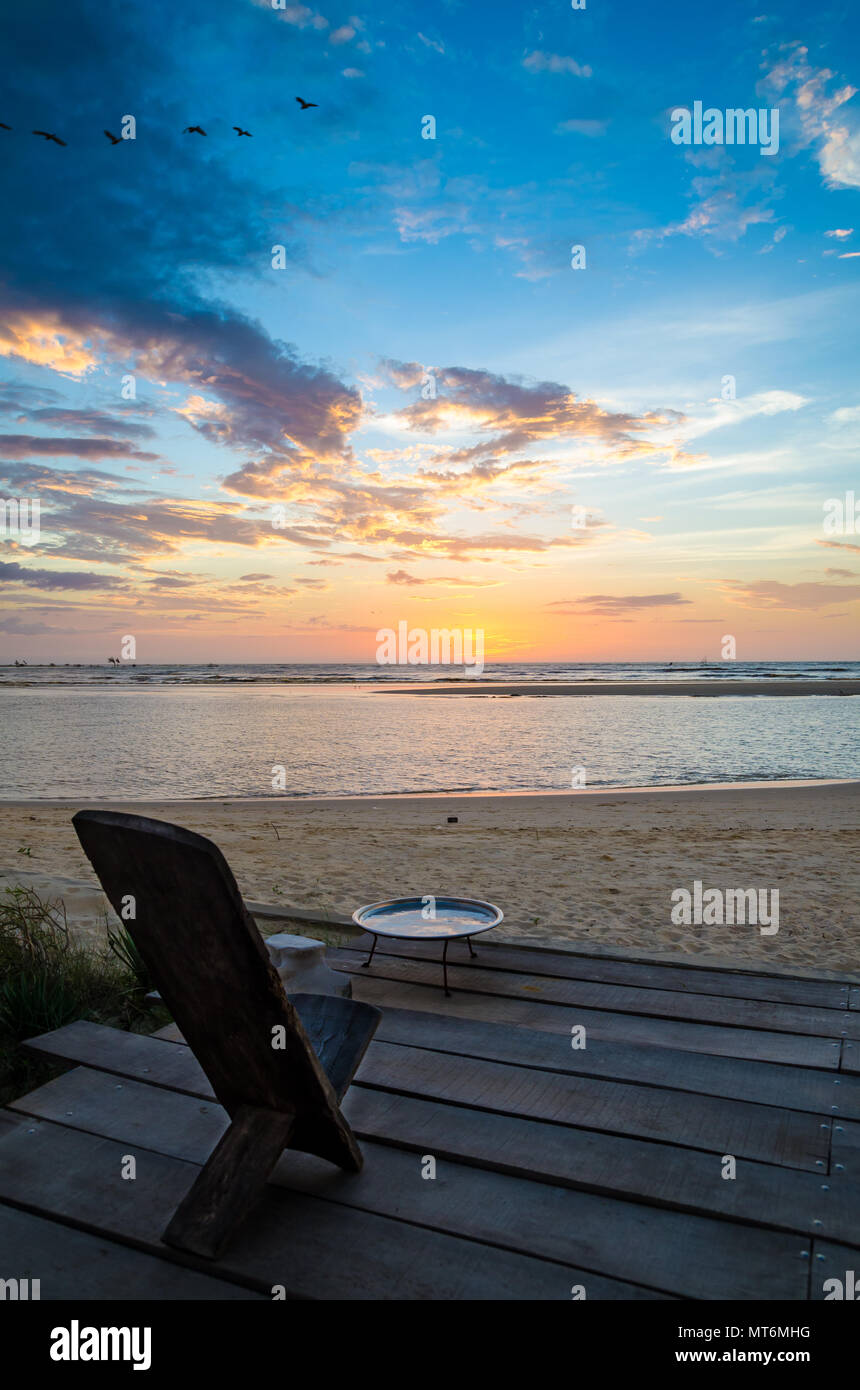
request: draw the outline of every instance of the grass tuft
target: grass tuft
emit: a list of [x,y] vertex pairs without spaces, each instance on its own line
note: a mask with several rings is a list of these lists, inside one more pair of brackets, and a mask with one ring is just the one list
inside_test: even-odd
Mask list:
[[82,1019],[128,1029],[157,1025],[145,1009],[144,996],[150,986],[148,974],[125,927],[110,931],[107,945],[97,950],[72,939],[62,903],[43,901],[33,889],[21,886],[6,889],[0,900],[0,1105],[5,1104],[65,1069],[63,1065],[27,1055],[20,1048],[22,1041]]

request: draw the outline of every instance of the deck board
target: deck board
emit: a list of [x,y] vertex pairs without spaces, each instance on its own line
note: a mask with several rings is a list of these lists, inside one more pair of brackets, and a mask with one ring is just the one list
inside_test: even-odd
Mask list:
[[39,1300],[110,1300],[131,1301],[161,1299],[173,1301],[219,1300],[263,1300],[263,1295],[226,1280],[163,1262],[160,1258],[0,1203],[0,1248],[5,1278],[39,1280]]
[[[616,1278],[650,1285],[679,1297],[701,1297],[713,1284],[713,1268],[718,1268],[722,1291],[743,1285],[748,1297],[764,1297],[758,1290],[763,1279],[772,1296],[795,1297],[807,1274],[798,1257],[799,1242],[791,1237],[696,1215],[634,1205],[601,1195],[562,1188],[452,1162],[440,1162],[435,1179],[421,1179],[421,1156],[392,1148],[365,1143],[366,1166],[360,1175],[349,1175],[306,1155],[286,1154],[272,1178],[280,1187],[352,1208],[482,1240],[495,1247],[535,1253],[546,1259],[569,1263]],[[151,1087],[129,1082],[124,1097],[129,1116],[117,1112],[112,1086],[105,1087],[99,1098],[86,1073],[70,1073],[42,1089],[40,1116],[62,1122],[70,1104],[78,1120],[105,1138],[127,1133],[130,1114],[145,1130],[160,1155],[174,1157],[197,1144],[197,1161],[203,1162],[211,1147],[209,1124],[199,1122],[193,1098],[176,1096],[169,1122],[159,1123],[164,1096]],[[177,1115],[185,1107],[185,1122],[178,1126]],[[141,1148],[137,1164],[148,1162]]]
[[[331,963],[351,973],[355,995],[383,1007],[383,1022],[342,1105],[361,1142],[366,1168],[352,1177],[306,1155],[288,1152],[280,1159],[262,1202],[219,1262],[190,1261],[162,1244],[160,1235],[227,1123],[206,1077],[173,1027],[149,1038],[80,1022],[29,1043],[32,1050],[77,1064],[0,1114],[0,1206],[57,1233],[57,1266],[63,1269],[63,1243],[78,1237],[106,1243],[111,1260],[148,1260],[173,1274],[211,1279],[220,1296],[269,1295],[276,1284],[296,1298],[568,1300],[576,1283],[596,1299],[808,1299],[832,1261],[860,1258],[860,993],[844,983],[479,944],[478,960],[451,965],[452,998],[444,999],[436,947],[379,948],[369,970],[359,944],[328,952]],[[138,1162],[135,1182],[121,1180],[121,1158],[131,1152]],[[585,1051],[571,1048],[572,1026],[588,1030]],[[725,1154],[737,1161],[736,1179],[721,1176]],[[421,1178],[426,1156],[436,1159],[436,1179]]]
[[[860,1008],[860,988],[834,982],[764,974],[743,970],[718,970],[697,965],[693,957],[689,966],[629,960],[507,945],[479,938],[475,939],[476,958],[465,956],[462,947],[455,959],[466,968],[494,969],[594,982],[625,984],[643,987],[803,1005],[839,1009]],[[375,953],[433,961],[439,959],[439,943],[379,938]],[[359,957],[367,957],[374,939],[366,935],[347,943],[339,949],[355,952]]]
[[[809,1234],[860,1238],[860,1189],[849,1183],[822,1185],[821,1174],[754,1162],[740,1164],[740,1182],[721,1179],[721,1152],[693,1151],[665,1144],[561,1126],[359,1087],[349,1093],[344,1110],[359,1138],[520,1176],[646,1202]],[[152,1062],[149,1079],[142,1088],[132,1077],[117,1087],[114,1073],[95,1073],[82,1067],[65,1073],[14,1104],[21,1112],[102,1135],[161,1148],[176,1157],[196,1158],[202,1144],[208,1153],[226,1127],[226,1119],[215,1103],[199,1106],[191,1094],[170,1093],[167,1106],[157,1092],[157,1062]]]
[[830,1038],[727,1027],[577,1007],[573,1017],[558,1006],[497,995],[460,990],[445,1000],[437,981],[391,980],[357,969],[353,976],[353,995],[383,1008],[391,1006],[445,1016],[507,1023],[549,1033],[562,1034],[569,1039],[572,1022],[586,1025],[589,1037],[641,1045],[818,1068],[838,1070],[843,1042]]
[[[654,1291],[607,1280],[593,1271],[516,1253],[412,1223],[290,1191],[271,1182],[264,1197],[216,1267],[226,1275],[246,1281],[264,1293],[282,1285],[290,1296],[319,1299],[353,1298],[379,1300],[485,1299],[569,1300],[571,1284],[587,1281],[596,1298],[654,1297]],[[119,1176],[128,1145],[43,1120],[20,1125],[0,1140],[0,1200],[27,1206],[37,1191],[40,1211],[89,1229],[121,1237],[138,1247],[175,1263],[174,1253],[159,1240],[172,1214],[198,1174],[200,1166],[148,1150],[138,1153],[137,1177],[133,1185]],[[796,1289],[796,1269],[781,1253],[773,1268],[777,1287]]]
[[[711,1055],[616,1043],[602,1039],[590,1040],[584,1049],[573,1049],[568,1038],[519,1027],[398,1009],[387,1009],[367,1056],[372,1056],[383,1042],[586,1077],[618,1080],[817,1113],[838,1104],[840,1117],[860,1120],[860,1077],[835,1076],[813,1068],[803,1069]],[[31,1049],[163,1085],[210,1096],[211,1088],[194,1057],[187,1050],[177,1055],[153,1048],[153,1037],[130,1034],[105,1033],[99,1026],[82,1021],[28,1043]],[[156,1038],[184,1041],[175,1025],[168,1025]],[[151,1077],[148,1069],[153,1060],[158,1063]]]
[[508,1025],[388,1008],[376,1036],[380,1041],[391,1042],[581,1075],[617,1079],[803,1110],[827,1110],[836,1100],[844,1116],[860,1120],[860,1078],[842,1077],[839,1093],[834,1093],[836,1078],[814,1068],[803,1069],[757,1061],[588,1038],[584,1048],[572,1048],[570,1039]]
[[[354,1084],[431,1097],[445,1102],[617,1134],[630,1134],[692,1148],[702,1148],[813,1171],[828,1160],[829,1128],[823,1129],[820,1115],[777,1107],[575,1075],[568,1075],[480,1058],[455,1056],[418,1047],[375,1041],[360,1065]],[[187,1051],[192,1088],[209,1097],[212,1090]],[[61,1038],[41,1045],[54,1053],[63,1046]],[[176,1050],[176,1044],[152,1041],[149,1047]],[[147,1040],[140,1038],[132,1045],[139,1055]],[[178,1070],[178,1059],[170,1057],[173,1067]]]
[[[448,975],[451,988],[518,998],[533,997],[552,1004],[732,1026],[833,1038],[843,1036],[860,1041],[860,1013],[835,1009],[732,998],[670,990],[570,979],[502,970],[484,970],[449,960]],[[441,965],[431,960],[407,959],[382,953],[375,957],[370,968],[377,978],[440,984]],[[364,969],[356,953],[340,950],[330,953],[338,965],[350,970]]]

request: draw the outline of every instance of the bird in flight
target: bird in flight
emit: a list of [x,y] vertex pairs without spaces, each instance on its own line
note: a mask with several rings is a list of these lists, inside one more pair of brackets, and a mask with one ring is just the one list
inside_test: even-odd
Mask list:
[[251,133],[237,126],[232,127],[237,133],[238,137],[245,136],[251,137]]
[[113,146],[121,142],[121,138],[114,135],[109,131],[105,129],[103,133],[111,142]]
[[31,133],[40,136],[61,146],[66,146],[67,142],[61,139],[57,136],[55,134],[39,130],[35,130]]
[[183,133],[197,133],[205,137],[206,133],[200,125],[194,125],[196,126],[191,126],[185,129]]
[[296,96],[295,100],[300,104],[300,108],[303,110],[307,109],[311,107],[316,107],[319,105],[316,103],[304,101],[301,97]]

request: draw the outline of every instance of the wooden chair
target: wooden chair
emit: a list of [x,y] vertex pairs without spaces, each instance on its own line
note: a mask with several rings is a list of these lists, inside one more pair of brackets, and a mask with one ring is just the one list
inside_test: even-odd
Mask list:
[[208,839],[168,823],[118,812],[81,811],[72,818],[79,839],[113,907],[125,924],[177,1025],[199,1061],[232,1122],[172,1218],[162,1238],[169,1245],[215,1259],[261,1193],[284,1147],[318,1155],[349,1171],[360,1171],[363,1155],[339,1105],[381,1019],[380,1011],[365,1003],[329,995],[286,995],[256,925],[245,907],[231,871],[219,849]]

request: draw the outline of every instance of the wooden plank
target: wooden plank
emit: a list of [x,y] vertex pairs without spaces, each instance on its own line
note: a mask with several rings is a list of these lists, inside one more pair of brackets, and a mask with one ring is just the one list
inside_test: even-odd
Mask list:
[[459,991],[447,1000],[437,986],[373,978],[369,973],[358,970],[353,976],[353,993],[385,1010],[396,1007],[449,1016],[494,1021],[569,1037],[573,1022],[587,1026],[589,1037],[655,1047],[660,1047],[837,1071],[842,1044],[833,1040],[799,1035],[749,1030],[577,1008],[574,1017],[553,1005]]
[[[592,1078],[427,1051],[420,1048],[377,1042],[365,1057],[356,1079],[358,1084],[426,1096],[451,1103],[676,1144],[812,1170],[828,1160],[830,1115],[825,1123],[819,1115],[756,1104]],[[78,1037],[114,1044],[114,1055],[106,1064],[115,1069],[126,1035],[110,1029],[94,1035],[98,1025],[69,1025]],[[44,1051],[69,1057],[68,1030],[38,1040]],[[177,1044],[149,1039],[149,1049],[179,1049]],[[86,1061],[94,1059],[98,1050],[88,1040]],[[139,1057],[146,1039],[136,1038],[133,1052]],[[178,1059],[171,1058],[172,1076],[177,1077]],[[200,1095],[193,1068],[191,1090]]]
[[[735,1180],[723,1179],[722,1154],[681,1149],[662,1144],[566,1127],[357,1087],[350,1093],[345,1107],[351,1124],[362,1139],[486,1168],[527,1179],[644,1201],[657,1205],[810,1235],[827,1235],[860,1242],[860,1210],[847,1186],[822,1182],[822,1175],[740,1160]],[[207,1153],[212,1141],[210,1110],[224,1130],[228,1117],[216,1104],[203,1108],[192,1098],[130,1081],[117,1090],[110,1075],[77,1068],[51,1081],[16,1103],[22,1112],[177,1157]],[[278,1170],[288,1183],[293,1168],[290,1160]]]
[[[678,992],[523,974],[497,970],[484,970],[448,962],[450,988],[521,998],[534,997],[548,1003],[665,1018],[674,1018],[741,1027],[751,1030],[765,1029],[833,1038],[844,1036],[860,1040],[860,1015],[844,1011],[697,994],[687,996]],[[333,949],[328,956],[333,964],[381,978],[438,984],[439,966],[428,962],[383,955],[375,957],[368,971],[356,963],[356,954]]]
[[444,1101],[608,1132],[634,1135],[693,1148],[719,1149],[724,1153],[812,1170],[828,1157],[828,1131],[821,1128],[820,1116],[743,1102],[578,1076],[567,1076],[471,1058],[457,1058],[441,1054],[381,1042],[365,1058],[356,1078],[360,1084],[433,1097]]
[[265,1294],[167,1262],[157,1257],[0,1203],[0,1249],[3,1261],[2,1277],[40,1281],[40,1301],[60,1300],[165,1301],[242,1300],[264,1301]]
[[843,1041],[841,1049],[840,1070],[851,1075],[860,1074],[860,1044],[847,1039]]
[[[367,1143],[367,1163],[360,1176],[346,1176],[317,1160],[286,1152],[274,1175],[278,1186],[348,1206],[486,1242],[494,1247],[520,1250],[652,1286],[681,1297],[749,1297],[751,1270],[775,1296],[797,1297],[807,1278],[798,1253],[801,1241],[795,1237],[657,1207],[648,1207],[450,1162],[438,1166],[435,1179],[422,1180],[422,1156]],[[115,1130],[122,1126],[108,1089],[90,1109],[99,1113],[99,1123]],[[141,1109],[159,1105],[162,1093],[136,1084],[124,1101]],[[158,1139],[159,1153],[169,1154],[173,1130],[154,1119],[149,1132]],[[194,1101],[184,1098],[188,1113],[186,1137],[194,1132]],[[60,1093],[70,1088],[49,1083],[55,1108],[61,1113]],[[84,1072],[84,1084],[105,1080]],[[137,1154],[139,1169],[147,1159]],[[713,1181],[719,1181],[715,1162]]]
[[860,1183],[860,1125],[840,1117],[834,1120],[831,1150],[831,1173],[834,1183],[838,1180]]
[[574,1074],[623,1080],[799,1110],[829,1113],[837,1101],[840,1115],[860,1120],[860,1078],[841,1077],[836,1091],[837,1078],[827,1072],[768,1063],[588,1038],[584,1049],[573,1049],[569,1038],[503,1024],[392,1008],[385,1010],[377,1036],[378,1040]]
[[853,986],[850,991],[850,1000],[849,1007],[853,1010],[860,1010],[860,987]]
[[[338,1005],[344,1001],[335,996],[293,995],[292,999],[338,1098],[342,1096],[351,1082],[357,1063],[370,1040],[362,1040],[358,1050],[354,1045],[353,1035],[342,1027],[343,1019]],[[104,1066],[110,1051],[105,1038],[94,1025],[81,1021],[64,1028],[23,1043],[25,1049],[35,1052],[46,1051],[84,1063]],[[203,1095],[214,1095],[214,1089],[193,1053],[172,1057],[176,1067],[175,1083],[179,1089],[188,1089],[192,1073],[196,1080],[190,1088]],[[121,1042],[116,1035],[118,1030],[109,1030],[115,1045],[122,1047],[126,1066],[138,1063],[141,1079],[146,1079],[149,1055],[148,1035],[125,1033]],[[170,1088],[174,1083],[170,1057],[159,1057],[159,1084]],[[377,1020],[359,1014],[352,1016],[353,1024],[372,1036]],[[184,1040],[177,1025],[171,1024],[159,1032]],[[61,1049],[69,1047],[68,1054]]]
[[[810,1274],[810,1301],[849,1301],[857,1302],[860,1298],[860,1252],[856,1249],[833,1241],[816,1240],[813,1244]],[[839,1288],[834,1287],[833,1280],[838,1280]]]
[[[860,1079],[811,1070],[588,1038],[585,1050],[573,1050],[568,1037],[508,1025],[388,1008],[376,1036],[378,1040],[577,1075],[625,1080],[799,1110],[829,1113],[836,1103],[842,1116],[860,1119]],[[117,1035],[117,1030],[100,1031],[98,1025],[79,1022],[32,1041],[31,1050],[47,1051],[54,1056],[200,1094],[212,1094],[201,1068],[185,1056],[163,1058],[151,1048],[151,1037],[181,1042],[183,1037],[174,1024],[147,1038],[132,1034]],[[149,1061],[154,1055],[160,1064],[156,1078],[149,1075]]]
[[736,1179],[723,1178],[723,1155],[594,1131],[574,1129],[508,1115],[471,1110],[410,1096],[358,1088],[351,1093],[346,1106],[350,1121],[363,1139],[371,1139],[522,1175],[530,1178],[703,1214],[810,1235],[837,1235],[860,1245],[860,1208],[853,1193],[823,1181],[823,1169],[814,1173],[739,1159]]
[[[791,977],[769,976],[746,970],[710,969],[691,963],[689,967],[665,963],[632,961],[616,958],[508,946],[480,937],[475,939],[476,958],[469,957],[464,946],[454,957],[464,968],[497,969],[535,975],[633,985],[692,993],[698,993],[842,1009],[847,1005],[851,988],[848,984]],[[433,961],[439,959],[439,943],[379,938],[376,953]],[[343,944],[340,948],[366,959],[374,939],[366,934]],[[860,1001],[860,989],[854,988],[850,993]],[[859,1001],[850,1006],[860,1007]]]
[[[321,1299],[401,1300],[570,1300],[572,1284],[586,1282],[593,1298],[653,1297],[653,1291],[610,1279],[574,1265],[527,1256],[425,1226],[301,1194],[270,1184],[264,1198],[215,1267],[224,1276],[244,1279],[265,1292],[282,1285],[290,1296]],[[173,1252],[159,1241],[160,1232],[197,1175],[198,1167],[150,1150],[140,1152],[133,1194],[120,1175],[126,1145],[44,1121],[35,1120],[7,1134],[0,1146],[0,1199],[25,1206],[107,1236],[112,1235],[170,1260]],[[793,1291],[798,1285],[788,1246],[769,1247],[765,1256],[750,1255],[753,1267],[771,1272],[774,1287]]]
[[184,1043],[184,1037],[176,1024],[172,1022],[153,1032],[153,1033],[146,1035],[154,1038],[164,1040],[180,1043]]

